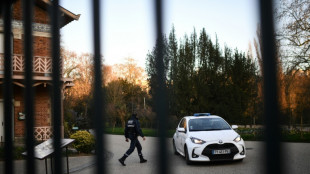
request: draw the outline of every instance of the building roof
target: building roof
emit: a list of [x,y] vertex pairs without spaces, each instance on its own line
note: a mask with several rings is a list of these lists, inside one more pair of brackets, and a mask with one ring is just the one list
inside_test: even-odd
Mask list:
[[[80,14],[77,14],[77,15],[66,9],[61,6],[59,6],[59,9],[61,13],[62,20],[60,25],[62,25],[59,27],[62,27],[66,25],[74,20],[78,20],[80,16]],[[35,0],[36,5],[37,5],[42,8],[46,10],[48,10],[48,7],[52,5],[50,0]]]
[[[60,15],[62,19],[60,25],[61,28],[74,20],[78,20],[80,16],[80,14],[75,14],[70,11],[66,9],[61,6],[59,6],[59,9],[61,13],[61,15]],[[35,0],[35,4],[41,8],[47,11],[48,11],[49,6],[51,6],[52,5],[50,0]],[[0,8],[0,17],[2,17],[2,8]],[[14,0],[13,3],[14,3],[18,0]],[[2,2],[1,0],[1,4],[2,6]]]

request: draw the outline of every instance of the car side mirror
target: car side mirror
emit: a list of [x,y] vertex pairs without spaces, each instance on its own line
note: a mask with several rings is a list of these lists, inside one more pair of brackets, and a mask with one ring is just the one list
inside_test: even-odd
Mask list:
[[185,134],[185,128],[178,128],[178,130],[177,128],[178,132],[184,132]]
[[232,129],[238,129],[238,126],[236,125],[232,125]]

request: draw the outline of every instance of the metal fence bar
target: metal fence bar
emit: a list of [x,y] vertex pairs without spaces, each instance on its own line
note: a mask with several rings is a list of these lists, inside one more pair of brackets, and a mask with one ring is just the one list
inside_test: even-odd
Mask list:
[[4,154],[5,158],[5,172],[6,174],[10,174],[14,173],[13,154],[13,133],[12,135],[13,126],[12,113],[13,115],[12,108],[12,97],[13,95],[12,82],[12,29],[11,22],[12,12],[11,10],[13,1],[9,0],[7,0],[3,2],[2,1],[3,7],[2,6],[4,21],[4,52],[5,56],[4,63],[5,67],[4,76],[5,74],[4,81],[4,105],[5,127],[5,148],[4,146],[5,152]]
[[158,173],[163,174],[171,173],[169,171],[167,144],[166,138],[167,132],[167,106],[168,106],[166,97],[167,95],[165,82],[164,65],[164,59],[163,61],[164,54],[163,50],[164,44],[162,28],[163,28],[163,4],[161,0],[155,0],[155,5],[154,3],[155,11],[156,37],[156,41],[159,47],[158,51],[155,58],[156,64],[157,77],[158,87],[154,90],[156,90],[155,104],[158,123],[159,142],[158,147],[158,164],[159,168],[158,169]]
[[101,50],[100,37],[101,39],[100,30],[100,1],[98,0],[93,0],[92,4],[93,12],[93,31],[94,53],[94,97],[94,101],[93,105],[94,109],[93,121],[95,130],[96,142],[95,146],[96,158],[96,172],[97,174],[101,174],[105,173],[106,168],[105,167],[105,161],[103,155],[103,151],[105,147],[103,129],[104,131],[104,126],[103,121],[104,117],[104,113],[102,108],[104,108],[103,94],[102,92],[103,88],[102,88],[101,59],[101,55],[100,57]]
[[274,36],[273,6],[273,1],[269,0],[260,0],[260,11],[262,38],[263,47],[262,49],[264,86],[264,98],[265,120],[265,127],[266,125],[265,134],[266,142],[265,157],[265,161],[266,173],[271,174],[275,173],[280,174],[282,173],[281,142],[281,136],[279,122],[278,96],[277,79],[277,62],[275,50],[276,50]]
[[[264,79],[264,100],[266,127],[266,145],[265,158],[266,173],[270,174],[283,172],[281,167],[282,161],[281,136],[279,124],[278,96],[277,79],[277,64],[275,51],[274,28],[272,6],[272,1],[268,0],[260,0],[260,9],[262,29],[262,36],[263,46],[262,50]],[[5,137],[5,173],[8,174],[14,173],[13,154],[13,122],[12,99],[13,95],[12,76],[12,29],[11,24],[12,0],[8,0],[1,2],[4,21],[4,30],[5,64],[4,93]],[[159,166],[158,173],[164,174],[169,172],[166,136],[167,111],[165,81],[164,73],[162,19],[163,19],[162,0],[155,0],[156,32],[156,36],[159,46],[159,50],[156,56],[156,69],[158,73],[157,81],[158,81],[157,95],[155,99],[157,117],[158,115],[160,140],[158,148],[159,152],[158,162]],[[59,4],[58,0],[52,0],[51,16],[53,72],[53,79],[52,108],[53,121],[55,158],[54,159],[54,173],[62,173],[62,158],[60,145],[61,137],[61,99],[60,66],[59,13]],[[101,67],[100,44],[100,5],[99,0],[93,0],[93,6],[94,50],[94,68],[95,72],[94,91],[94,105],[95,112],[93,120],[96,132],[96,163],[96,173],[100,174],[105,172],[106,167],[103,156],[104,142],[103,132],[104,128],[103,119],[104,114],[102,109],[103,101]],[[26,60],[25,85],[26,83],[25,96],[25,108],[27,116],[26,124],[27,165],[27,173],[35,173],[34,153],[33,148],[34,144],[33,135],[33,130],[34,124],[33,117],[34,113],[33,106],[33,99],[34,95],[32,85],[32,61],[33,57],[32,48],[32,22],[33,0],[23,0],[23,8],[25,41],[24,46]]]
[[51,21],[52,47],[52,65],[53,69],[52,73],[53,78],[52,83],[53,84],[52,89],[52,106],[53,128],[53,132],[54,136],[53,141],[54,151],[55,149],[54,156],[54,173],[55,173],[59,174],[63,172],[62,158],[61,147],[61,94],[60,71],[60,66],[59,68],[60,62],[60,34],[59,30],[60,26],[60,21],[59,2],[58,0],[54,0],[50,2],[52,3],[51,7],[51,16],[50,14]]
[[24,31],[24,44],[25,66],[25,112],[27,118],[25,122],[26,132],[26,148],[27,154],[26,158],[27,174],[35,174],[36,172],[35,168],[34,149],[34,144],[35,146],[34,139],[34,94],[32,84],[33,86],[33,81],[32,77],[33,75],[32,71],[33,67],[33,45],[32,30],[33,8],[33,4],[34,4],[33,0],[23,0],[23,9]]

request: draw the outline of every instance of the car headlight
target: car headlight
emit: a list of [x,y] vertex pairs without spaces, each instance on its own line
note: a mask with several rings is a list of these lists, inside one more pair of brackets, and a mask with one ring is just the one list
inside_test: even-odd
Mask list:
[[207,142],[200,139],[194,137],[190,137],[191,141],[196,144],[203,144]]
[[241,136],[239,135],[233,140],[236,142],[238,142],[242,140]]

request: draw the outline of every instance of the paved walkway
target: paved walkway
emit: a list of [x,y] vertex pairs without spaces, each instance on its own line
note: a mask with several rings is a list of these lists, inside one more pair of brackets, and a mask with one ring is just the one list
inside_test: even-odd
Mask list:
[[[107,142],[113,142],[111,143],[107,143],[107,147],[108,151],[105,153],[106,161],[108,166],[118,166],[115,168],[109,168],[109,173],[127,173],[129,168],[133,170],[131,171],[136,171],[136,167],[140,167],[144,164],[144,171],[149,169],[150,167],[149,163],[140,164],[136,149],[133,153],[128,159],[127,157],[126,163],[129,166],[124,167],[120,165],[117,159],[121,157],[129,147],[129,143],[125,141],[124,136],[116,135],[106,135]],[[90,173],[94,173],[95,167],[95,161],[94,156],[79,156],[77,157],[69,157],[69,173],[79,174]],[[15,160],[14,163],[14,169],[16,174],[21,174],[26,173],[26,160]],[[45,162],[44,160],[36,160],[37,174],[46,174]],[[142,147],[146,149],[152,149],[152,147],[148,147],[154,145],[155,138],[147,137],[147,142],[143,141],[142,138],[139,138],[141,143]],[[50,159],[47,160],[48,173],[51,174],[50,163]],[[0,163],[0,174],[4,169],[4,163],[2,160]],[[66,172],[66,158],[64,158],[63,164],[64,172]],[[150,153],[143,153],[146,158],[150,157]]]
[[[157,138],[151,137],[147,137],[144,142],[140,136],[139,140],[143,148],[142,152],[144,156],[148,161],[147,163],[141,163],[136,149],[125,161],[126,165],[125,167],[121,165],[118,161],[119,158],[123,156],[124,153],[128,150],[130,143],[125,141],[125,137],[120,135],[107,135],[106,138],[108,143],[107,146],[108,151],[114,155],[107,160],[107,169],[108,173],[115,174],[144,174],[148,173],[149,174],[153,174],[157,173],[156,168],[157,170],[157,165],[155,165],[156,157],[154,146],[155,148],[157,143]],[[95,170],[95,166],[89,167],[79,171],[78,171],[73,174],[92,174]]]
[[[94,166],[95,164],[93,157],[94,156],[81,156],[77,157],[69,157],[69,173],[73,173],[84,170],[85,169]],[[21,174],[26,173],[26,161],[24,160],[18,160],[14,161],[14,169],[16,174]],[[46,172],[45,164],[45,160],[35,160],[36,165],[38,174],[45,174]],[[4,170],[4,163],[2,160],[0,163],[0,172],[1,174]],[[50,159],[48,159],[47,162],[47,166],[48,172],[49,174],[51,173],[50,164]],[[64,160],[63,164],[64,171],[65,173],[67,169],[66,162],[66,158],[62,159]]]
[[[169,164],[171,167],[172,173],[178,174],[199,173],[204,174],[211,173],[220,174],[224,173],[247,174],[257,174],[264,173],[264,157],[263,159],[264,151],[264,142],[246,142],[247,152],[247,157],[241,162],[209,163],[197,163],[191,166],[187,166],[183,157],[174,155],[172,152],[172,144],[170,138],[167,145],[169,156]],[[122,166],[117,160],[125,153],[129,146],[129,142],[125,142],[124,136],[116,135],[106,135],[107,149],[109,153],[106,154],[107,173],[114,174],[155,174],[158,167],[156,160],[156,150],[158,139],[151,137],[146,137],[146,141],[142,141],[141,137],[139,139],[143,148],[142,153],[149,162],[140,164],[136,149],[125,161],[127,166]],[[284,166],[283,164],[284,170],[288,173],[309,173],[310,169],[309,165],[310,157],[310,143],[284,143],[283,145]],[[70,173],[75,174],[92,174],[95,170],[95,165],[93,156],[81,156],[79,157],[70,157],[69,159]],[[26,173],[25,168],[25,160],[15,161],[15,174],[21,174]],[[39,174],[45,174],[45,167],[44,160],[36,160],[37,172]],[[0,173],[4,172],[3,171],[4,162],[0,162]],[[66,170],[66,163],[64,160],[64,170]],[[50,161],[48,161],[48,167],[50,166]],[[50,167],[48,171],[50,172]]]

